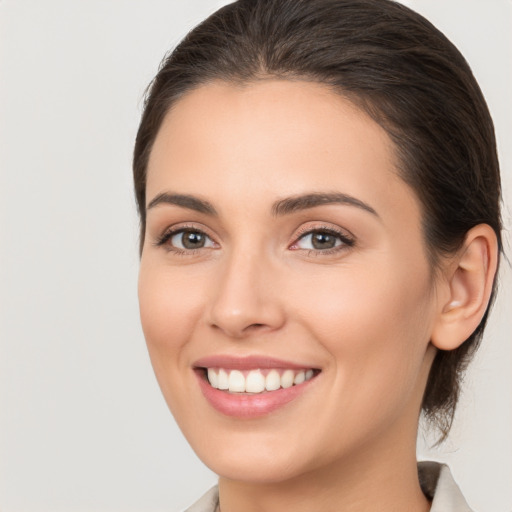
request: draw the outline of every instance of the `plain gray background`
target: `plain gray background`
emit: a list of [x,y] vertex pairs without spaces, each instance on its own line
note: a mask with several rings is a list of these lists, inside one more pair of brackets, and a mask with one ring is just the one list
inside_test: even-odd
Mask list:
[[[164,55],[190,28],[226,1],[200,0],[0,0],[0,508],[1,512],[172,511],[187,506],[215,481],[215,476],[202,466],[186,443],[167,410],[153,376],[139,324],[136,291],[137,269],[137,222],[131,186],[131,152],[140,114],[142,93]],[[512,281],[510,268],[504,260],[500,295],[484,344],[468,375],[464,396],[450,440],[439,449],[428,449],[428,436],[419,436],[419,457],[448,461],[470,504],[478,511],[507,512],[512,511],[512,345]],[[406,3],[428,17],[457,44],[472,66],[486,96],[496,124],[505,192],[504,224],[510,231],[512,202],[512,1],[506,0],[410,0]]]

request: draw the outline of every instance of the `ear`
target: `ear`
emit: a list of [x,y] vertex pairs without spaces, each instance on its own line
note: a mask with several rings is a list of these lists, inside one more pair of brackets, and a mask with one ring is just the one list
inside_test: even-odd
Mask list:
[[468,231],[463,246],[449,262],[444,271],[446,281],[442,282],[443,292],[438,294],[440,300],[438,313],[431,337],[432,344],[440,350],[452,350],[458,347],[467,340],[478,326],[487,309],[497,268],[498,256],[498,247],[496,235],[493,229],[487,224],[480,224]]

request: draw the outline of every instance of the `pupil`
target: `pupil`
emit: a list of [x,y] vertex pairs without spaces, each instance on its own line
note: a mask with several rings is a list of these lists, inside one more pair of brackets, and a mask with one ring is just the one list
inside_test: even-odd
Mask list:
[[319,249],[329,249],[335,247],[335,237],[331,235],[324,233],[315,233],[312,238],[312,244],[314,248]]
[[203,247],[205,242],[203,234],[196,232],[190,231],[188,232],[184,232],[182,238],[182,243],[185,248],[190,249],[200,248]]

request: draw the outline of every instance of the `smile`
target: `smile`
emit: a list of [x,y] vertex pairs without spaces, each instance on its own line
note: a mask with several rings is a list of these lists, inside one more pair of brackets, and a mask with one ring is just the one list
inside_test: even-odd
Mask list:
[[301,364],[264,357],[251,356],[247,357],[213,356],[196,361],[193,366],[201,392],[208,403],[218,412],[224,415],[244,419],[258,418],[269,414],[300,398],[307,393],[317,380],[321,370],[316,368]]
[[215,368],[207,368],[206,372],[208,381],[213,388],[234,393],[247,393],[256,394],[275,391],[281,389],[286,389],[300,384],[313,378],[314,374],[314,369],[260,369],[246,370]]

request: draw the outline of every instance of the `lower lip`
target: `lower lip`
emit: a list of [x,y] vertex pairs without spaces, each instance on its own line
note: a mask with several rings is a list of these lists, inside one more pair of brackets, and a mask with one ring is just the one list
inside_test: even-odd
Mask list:
[[242,418],[255,418],[267,415],[279,409],[300,396],[305,392],[316,379],[316,376],[309,380],[297,385],[269,392],[255,394],[235,393],[231,393],[213,388],[206,379],[202,370],[197,370],[196,373],[201,391],[211,406],[219,412],[227,416]]

